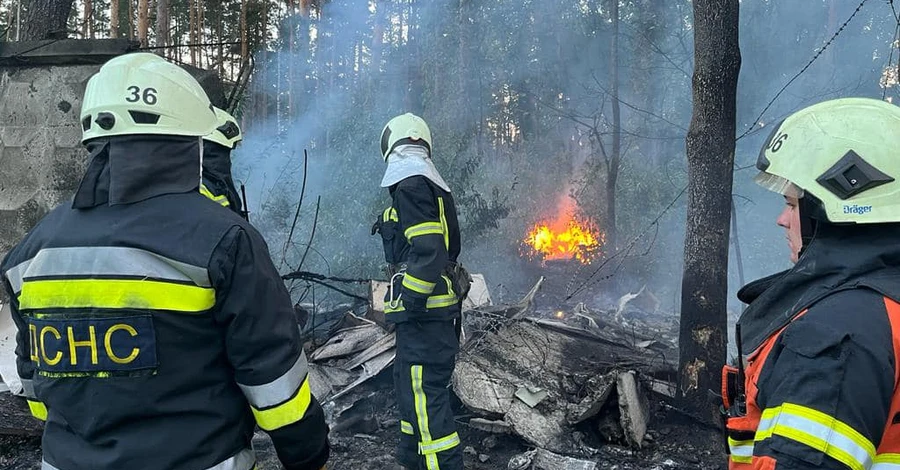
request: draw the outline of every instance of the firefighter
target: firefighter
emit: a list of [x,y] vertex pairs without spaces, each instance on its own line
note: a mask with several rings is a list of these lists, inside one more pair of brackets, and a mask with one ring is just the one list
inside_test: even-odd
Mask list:
[[242,203],[232,177],[231,166],[231,153],[243,139],[242,133],[236,119],[227,112],[219,108],[213,107],[219,124],[212,133],[204,137],[203,176],[200,192],[217,203],[232,210],[242,216],[246,215],[242,210]]
[[467,288],[458,278],[462,269],[457,260],[460,253],[460,235],[455,204],[449,187],[435,167],[431,158],[432,139],[429,127],[423,119],[408,112],[390,120],[381,133],[381,154],[387,165],[381,185],[389,190],[393,204],[380,215],[372,232],[380,232],[392,281],[385,298],[385,317],[396,326],[397,352],[394,367],[395,390],[401,418],[397,460],[408,469],[446,470],[463,469],[463,461],[459,438],[453,418],[448,387],[459,346],[455,323],[460,318],[461,302]]
[[310,392],[306,359],[292,311],[292,302],[271,261],[263,238],[247,222],[200,194],[203,139],[217,128],[217,119],[206,93],[186,71],[151,53],[134,53],[111,59],[88,81],[81,110],[83,141],[92,158],[73,199],[50,212],[7,254],[0,267],[17,330],[17,365],[33,415],[45,421],[42,445],[44,470],[183,469],[249,470],[256,464],[251,442],[256,425],[268,433],[285,469],[321,469],[330,455],[323,410]]
[[736,326],[739,366],[726,366],[723,372],[724,411],[731,469],[900,469],[900,379],[900,229],[900,169],[900,108],[881,100],[846,98],[822,102],[798,111],[776,126],[759,154],[757,183],[784,196],[786,205],[777,223],[786,229],[793,268],[750,284],[739,290],[739,298],[749,305]]

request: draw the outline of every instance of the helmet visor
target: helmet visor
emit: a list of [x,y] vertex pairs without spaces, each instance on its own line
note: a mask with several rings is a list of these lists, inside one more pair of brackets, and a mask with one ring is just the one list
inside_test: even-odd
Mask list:
[[755,182],[766,189],[780,194],[787,197],[802,198],[804,194],[804,190],[786,179],[782,177],[765,172],[761,172],[753,178]]

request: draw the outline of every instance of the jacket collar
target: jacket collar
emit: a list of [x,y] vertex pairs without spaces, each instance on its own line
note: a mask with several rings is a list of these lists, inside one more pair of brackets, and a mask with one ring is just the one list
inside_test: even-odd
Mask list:
[[96,139],[86,144],[92,158],[73,200],[73,208],[82,209],[103,205],[129,204],[166,194],[182,193],[198,190],[200,182],[200,160],[201,142],[199,138],[141,135]]
[[231,153],[230,149],[221,145],[206,141],[204,145],[203,176],[203,182],[207,187],[211,191],[216,195],[225,195],[228,201],[230,209],[239,214],[241,213],[242,203],[240,198],[232,176]]
[[835,225],[821,222],[816,225],[813,237],[792,269],[753,282],[742,288],[738,294],[739,299],[750,304],[739,320],[743,350],[746,355],[758,348],[770,335],[790,322],[795,315],[830,294],[843,290],[863,287],[874,290],[889,298],[900,301],[900,224],[858,225]]

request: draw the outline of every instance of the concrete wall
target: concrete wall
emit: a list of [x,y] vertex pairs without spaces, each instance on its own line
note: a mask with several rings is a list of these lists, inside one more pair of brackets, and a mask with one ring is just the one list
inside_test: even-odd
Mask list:
[[87,163],[87,153],[80,144],[81,131],[78,119],[82,97],[87,80],[99,69],[99,65],[73,65],[20,68],[16,67],[0,67],[0,255],[4,254],[51,209],[72,196],[76,189]]
[[[133,50],[136,44],[126,40],[69,40],[59,41],[0,43],[0,259],[45,215],[56,206],[70,199],[76,190],[87,164],[88,154],[80,144],[81,132],[79,118],[82,97],[88,80],[109,59]],[[205,88],[215,106],[225,107],[225,88],[216,73],[185,66]]]

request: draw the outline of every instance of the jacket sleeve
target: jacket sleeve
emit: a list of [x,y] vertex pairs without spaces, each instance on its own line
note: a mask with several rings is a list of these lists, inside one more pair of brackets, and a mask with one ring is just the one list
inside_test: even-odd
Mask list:
[[758,403],[764,412],[755,436],[754,455],[754,469],[842,469],[870,468],[887,422],[894,385],[894,369],[891,331],[882,295],[863,289],[854,289],[833,294],[817,303],[785,329],[764,365],[759,381]]
[[[404,298],[416,299],[420,305],[424,306],[425,299],[433,292],[449,259],[440,211],[433,192],[424,177],[410,177],[399,183],[393,196],[394,206],[399,216],[400,228],[411,247],[407,258],[407,270],[402,281]],[[409,302],[403,302],[408,307]]]
[[294,318],[291,299],[269,256],[267,247],[261,236],[252,228],[234,227],[223,239],[210,261],[211,280],[220,298],[215,320],[224,327],[227,356],[234,369],[235,379],[246,397],[259,427],[269,433],[280,461],[289,470],[313,470],[321,468],[329,458],[328,429],[321,406],[310,390],[306,357],[303,350],[298,326]]
[[36,336],[36,332],[32,332],[28,323],[20,313],[16,294],[6,275],[6,271],[9,267],[4,264],[2,279],[3,293],[9,303],[9,310],[17,330],[15,352],[17,372],[21,381],[25,397],[32,415],[36,418],[45,421],[48,413],[45,404],[37,397],[33,381],[36,368],[32,358],[38,354],[32,342]]

